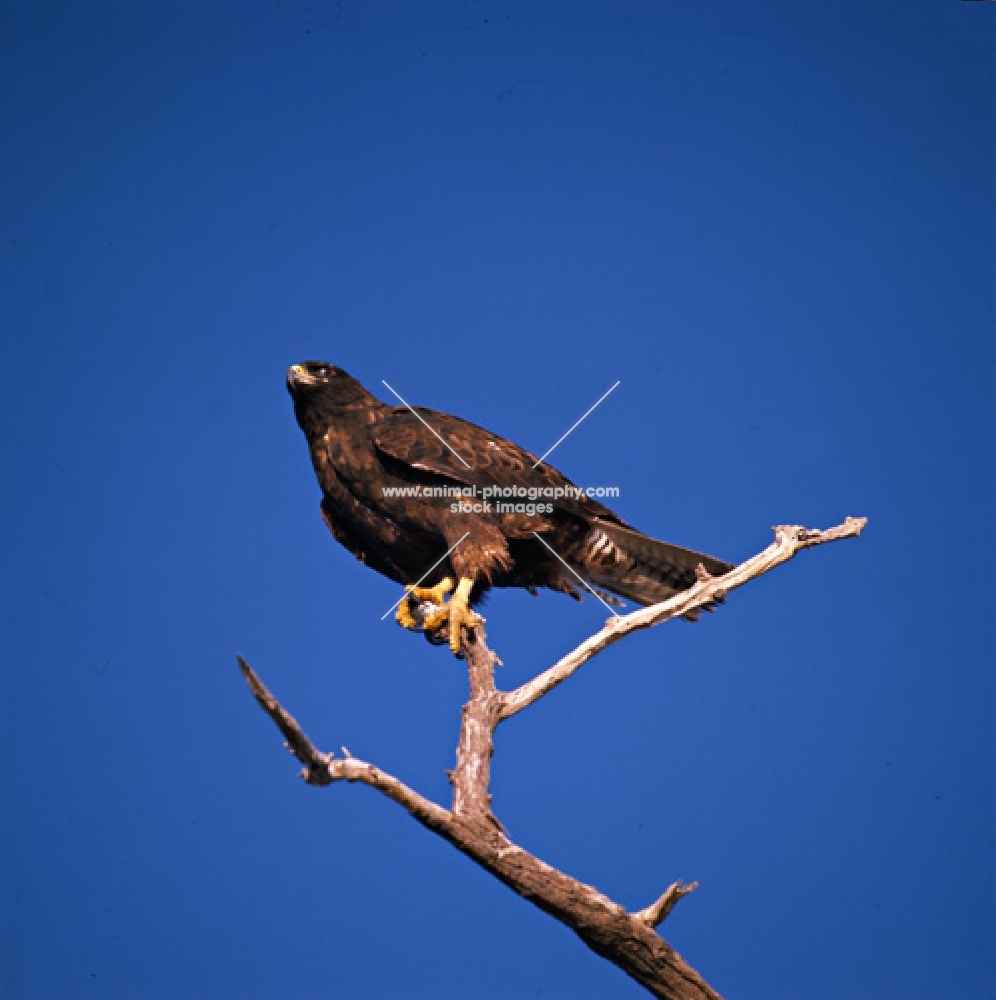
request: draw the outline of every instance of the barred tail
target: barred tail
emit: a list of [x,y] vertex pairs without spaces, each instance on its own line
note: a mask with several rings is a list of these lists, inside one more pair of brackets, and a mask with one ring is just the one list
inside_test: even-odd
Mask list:
[[[691,587],[696,581],[696,567],[700,564],[713,576],[723,575],[733,568],[731,564],[713,557],[654,539],[631,528],[597,519],[588,538],[589,551],[595,556],[585,566],[588,577],[593,584],[645,606],[661,602]],[[688,617],[698,617],[695,612]]]

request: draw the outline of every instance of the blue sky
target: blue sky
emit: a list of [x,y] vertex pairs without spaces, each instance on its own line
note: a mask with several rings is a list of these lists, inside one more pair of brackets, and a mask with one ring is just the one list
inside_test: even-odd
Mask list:
[[[618,513],[649,534],[739,561],[767,546],[773,523],[829,526],[851,513],[871,518],[863,538],[807,553],[734,595],[719,614],[630,637],[498,733],[493,787],[495,812],[524,848],[636,909],[678,877],[701,884],[664,925],[664,934],[721,994],[741,998],[990,998],[993,990],[994,894],[992,412],[994,97],[992,61],[996,4],[956,2],[770,3],[36,3],[5,3],[0,38],[2,101],[2,660],[0,664],[0,989],[5,997],[643,997],[641,988],[367,788],[309,789],[239,678],[234,657],[242,652],[324,749],[345,745],[444,802],[466,679],[451,655],[380,619],[398,591],[335,544],[318,515],[318,488],[283,385],[286,366],[311,357],[334,361],[376,391],[384,378],[410,401],[461,415],[541,453],[618,379],[620,386],[550,459],[576,482],[619,486]],[[601,605],[507,591],[485,607],[506,688],[526,680],[602,625]]]

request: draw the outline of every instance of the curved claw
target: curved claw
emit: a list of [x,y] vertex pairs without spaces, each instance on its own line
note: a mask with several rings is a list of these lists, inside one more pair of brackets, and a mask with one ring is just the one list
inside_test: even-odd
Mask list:
[[452,578],[446,577],[435,586],[430,588],[411,586],[407,587],[412,597],[418,601],[429,601],[437,605],[443,605],[446,596],[452,592],[455,584]]
[[407,593],[397,607],[395,614],[395,618],[398,624],[409,630],[418,631],[420,627],[418,623],[412,614],[410,604],[411,597]]
[[[466,577],[461,579],[449,601],[444,604],[444,596],[453,589],[453,582],[448,578],[434,588],[410,588],[412,594],[402,602],[403,606],[413,597],[420,600],[429,600],[440,606],[422,621],[421,629],[426,632],[441,632],[445,625],[450,650],[456,655],[460,653],[462,637],[461,627],[473,628],[477,623],[477,617],[468,604],[474,581]],[[410,608],[407,615],[411,617]],[[402,621],[399,613],[398,620]]]
[[454,584],[452,578],[446,577],[436,586],[429,588],[424,588],[413,585],[406,585],[407,593],[398,606],[395,615],[396,621],[404,628],[415,631],[422,631],[422,626],[412,613],[412,601],[421,602],[428,601],[439,606],[444,604],[445,596],[453,590]]
[[462,577],[455,592],[448,605],[449,611],[449,643],[451,651],[455,656],[460,653],[462,640],[461,627],[465,626],[469,629],[473,629],[477,623],[477,617],[469,605],[469,599],[473,584],[473,580]]

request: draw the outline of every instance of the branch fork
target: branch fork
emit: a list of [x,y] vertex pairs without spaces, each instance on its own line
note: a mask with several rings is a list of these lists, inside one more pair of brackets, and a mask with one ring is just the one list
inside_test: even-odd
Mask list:
[[731,591],[790,559],[802,549],[860,535],[868,519],[849,517],[840,525],[824,530],[776,525],[775,540],[767,549],[718,578],[699,567],[694,586],[662,603],[609,619],[604,627],[544,672],[514,690],[505,693],[494,686],[494,667],[501,662],[487,646],[483,618],[462,645],[468,668],[470,695],[462,710],[455,768],[449,774],[454,796],[450,809],[440,806],[372,764],[353,757],[344,746],[341,759],[318,749],[240,655],[238,664],[256,700],[284,736],[287,747],[304,766],[300,776],[311,785],[327,785],[340,781],[359,782],[374,787],[515,891],[575,931],[587,945],[641,983],[653,996],[670,1000],[722,1000],[716,992],[655,931],[682,899],[697,888],[697,883],[673,882],[653,904],[632,914],[597,890],[547,865],[510,840],[491,809],[490,768],[495,728],[559,686],[594,656],[631,633],[713,605]]

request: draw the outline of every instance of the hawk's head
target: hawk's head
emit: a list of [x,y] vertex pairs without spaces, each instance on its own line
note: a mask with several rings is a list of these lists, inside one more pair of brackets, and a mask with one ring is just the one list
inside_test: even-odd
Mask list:
[[337,379],[355,381],[343,370],[324,361],[306,361],[290,367],[287,372],[287,387],[292,396],[296,397],[329,385]]
[[286,386],[293,399],[299,423],[308,432],[348,411],[376,408],[383,405],[357,381],[342,369],[324,361],[306,361],[292,366],[287,370]]

